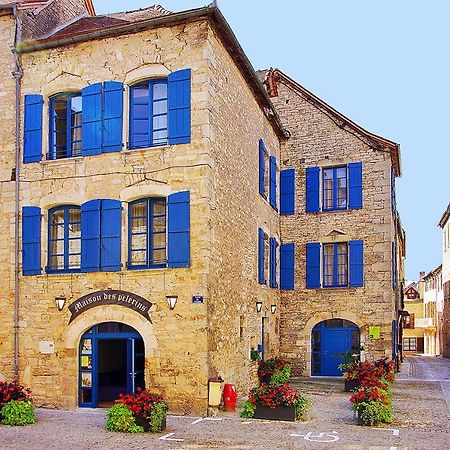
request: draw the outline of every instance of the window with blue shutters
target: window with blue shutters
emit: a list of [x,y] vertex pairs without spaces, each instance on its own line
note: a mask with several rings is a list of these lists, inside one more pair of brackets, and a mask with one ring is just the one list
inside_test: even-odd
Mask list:
[[271,267],[270,254],[270,248],[269,237],[260,227],[258,230],[258,280],[259,284],[267,284],[269,280]]
[[81,208],[78,206],[64,206],[51,209],[48,215],[48,257],[47,272],[79,272],[81,268]]
[[278,243],[276,238],[271,237],[269,240],[269,256],[270,260],[269,281],[269,286],[273,288],[278,288],[277,275],[277,253]]
[[82,100],[81,93],[58,94],[50,98],[50,117],[49,124],[50,128],[49,139],[49,152],[46,159],[56,159],[80,156],[82,145]]
[[165,267],[167,262],[166,251],[166,198],[145,198],[130,203],[128,217],[128,267],[133,269]]
[[285,169],[280,172],[280,215],[293,215],[295,212],[295,169]]
[[354,241],[333,243],[306,243],[306,287],[311,289],[316,288],[363,287],[364,282],[363,240],[355,240]]
[[168,267],[173,268],[190,267],[190,191],[181,191],[169,195],[167,202],[167,209],[168,231],[167,235],[168,241],[167,250],[168,254],[167,259],[167,263]]
[[359,209],[363,207],[362,188],[362,162],[357,162],[342,166],[321,168],[317,167],[308,167],[306,170],[306,212],[333,211],[352,209]]
[[295,250],[294,243],[285,243],[280,245],[280,290],[293,290],[294,288]]
[[275,156],[270,156],[269,161],[270,184],[269,187],[269,202],[271,206],[275,209],[277,209],[277,161]]
[[39,207],[27,206],[22,208],[22,275],[37,275],[41,273],[41,211]]

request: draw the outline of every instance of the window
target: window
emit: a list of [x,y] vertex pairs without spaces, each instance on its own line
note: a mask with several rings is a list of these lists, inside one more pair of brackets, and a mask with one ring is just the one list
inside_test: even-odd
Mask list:
[[348,243],[335,243],[333,244],[323,244],[323,287],[340,287],[348,285]]
[[66,272],[71,271],[80,271],[81,265],[81,209],[77,206],[66,206],[53,209],[49,211],[49,225],[48,248],[48,265],[47,272],[62,271]]
[[48,159],[56,159],[72,157],[81,155],[82,143],[82,98],[81,93],[72,93],[70,94],[58,94],[50,99],[50,145]]
[[416,338],[414,337],[405,338],[407,337],[403,338],[403,351],[416,351],[417,347],[417,345]]
[[166,200],[163,198],[148,198],[132,202],[129,207],[129,249],[128,266],[131,268],[146,268],[165,267],[167,261],[166,250]]
[[323,211],[330,210],[347,209],[347,167],[338,167],[323,169],[322,176],[323,174]]
[[130,137],[129,148],[136,149],[168,144],[168,103],[167,80],[163,79],[150,80],[131,87],[130,92]]

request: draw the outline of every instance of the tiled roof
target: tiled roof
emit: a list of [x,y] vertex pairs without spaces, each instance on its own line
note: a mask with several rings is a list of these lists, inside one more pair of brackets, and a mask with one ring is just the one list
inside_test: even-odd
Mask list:
[[113,13],[104,15],[100,15],[92,17],[84,17],[62,29],[47,38],[42,40],[43,42],[48,41],[55,41],[81,35],[88,33],[111,28],[115,28],[133,23],[136,23],[155,18],[171,14],[171,13],[163,8],[159,5],[154,5],[147,8],[132,11]]
[[442,216],[439,222],[439,226],[442,228],[444,227],[446,223],[450,216],[450,203],[449,203],[446,210]]

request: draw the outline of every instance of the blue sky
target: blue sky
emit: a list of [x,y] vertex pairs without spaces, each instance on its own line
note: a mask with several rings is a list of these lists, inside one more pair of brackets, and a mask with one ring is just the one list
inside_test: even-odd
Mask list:
[[[279,0],[275,2],[261,1],[221,0],[219,6],[256,70],[276,66],[354,121],[370,131],[401,144],[403,177],[398,181],[398,205],[407,235],[407,279],[416,279],[420,270],[429,271],[441,263],[441,231],[437,224],[450,199],[450,159],[446,131],[450,126],[450,115],[446,107],[450,104],[450,66],[448,62],[450,35],[450,2],[446,0],[423,1],[419,0],[380,0],[369,2],[358,0]],[[98,14],[122,10],[136,9],[152,5],[152,1],[136,0],[121,1],[93,0]],[[205,6],[207,2],[188,0],[162,0],[162,5],[171,12]]]

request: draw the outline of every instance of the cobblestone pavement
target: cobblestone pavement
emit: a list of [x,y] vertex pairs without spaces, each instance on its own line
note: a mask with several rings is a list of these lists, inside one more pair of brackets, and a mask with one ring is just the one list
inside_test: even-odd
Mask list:
[[192,417],[168,416],[166,432],[159,434],[145,434],[129,435],[105,431],[105,410],[79,410],[72,412],[37,409],[37,423],[25,428],[0,426],[0,449],[22,450],[59,449],[67,450],[124,449],[271,449],[368,449],[400,450],[411,449],[450,449],[450,414],[443,393],[444,388],[450,375],[450,360],[434,358],[410,357],[403,366],[393,390],[394,406],[394,423],[385,427],[374,428],[357,426],[348,400],[349,394],[344,392],[342,379],[296,379],[295,385],[305,391],[312,400],[313,406],[306,421],[297,423],[262,421],[257,420],[243,421],[235,414],[224,413],[219,420],[203,419]]

